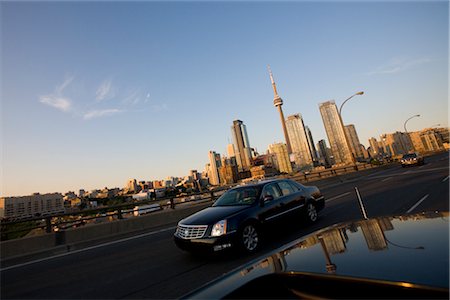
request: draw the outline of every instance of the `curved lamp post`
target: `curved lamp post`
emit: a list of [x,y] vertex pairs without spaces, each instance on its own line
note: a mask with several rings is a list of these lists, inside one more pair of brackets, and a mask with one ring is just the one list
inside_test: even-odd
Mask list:
[[[406,134],[409,138],[411,140],[410,136],[409,136],[406,126],[407,122],[413,118],[418,117],[420,117],[420,114],[419,114],[412,116],[405,121],[404,124],[404,129]],[[416,151],[415,148],[414,143],[411,141],[411,142],[412,150],[415,151]]]
[[339,116],[342,128],[343,129],[346,142],[348,148],[351,154],[352,162],[354,164],[356,164],[356,160],[351,147],[348,136],[347,135],[343,121],[341,113],[342,112],[342,108],[347,101],[348,101],[355,96],[359,95],[363,95],[364,93],[365,92],[361,91],[354,94],[345,100],[341,105],[338,112],[339,112]]
[[365,92],[361,91],[359,92],[358,92],[346,99],[341,105],[339,109],[339,115],[341,115],[342,108],[346,102],[350,100],[352,98],[357,95],[363,95],[364,93]]
[[418,114],[413,116],[412,116],[405,121],[404,123],[404,127],[405,133],[408,133],[406,126],[407,122],[413,118],[418,117],[420,117],[420,114]]

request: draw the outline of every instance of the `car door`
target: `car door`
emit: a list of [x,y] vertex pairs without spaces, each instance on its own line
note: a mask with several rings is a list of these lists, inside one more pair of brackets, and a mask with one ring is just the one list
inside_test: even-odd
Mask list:
[[274,182],[272,183],[266,184],[263,188],[261,195],[261,199],[262,203],[260,207],[259,215],[258,217],[261,223],[267,223],[275,220],[280,214],[281,209],[280,200],[282,196],[281,192],[278,185]]
[[283,196],[280,200],[281,201],[280,205],[282,210],[285,214],[294,214],[298,212],[305,204],[305,192],[300,189],[296,186],[287,180],[278,182],[278,184]]

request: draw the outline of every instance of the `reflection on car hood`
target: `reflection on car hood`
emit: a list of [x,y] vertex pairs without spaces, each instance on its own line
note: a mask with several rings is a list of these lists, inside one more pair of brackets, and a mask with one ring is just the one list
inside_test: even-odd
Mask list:
[[249,207],[250,206],[216,206],[212,207],[208,207],[180,221],[181,224],[188,225],[212,225],[218,221],[222,220],[240,211]]
[[329,274],[395,282],[403,282],[449,289],[449,213],[432,213],[395,217],[384,217],[337,225],[320,230],[279,249],[266,257],[258,259],[251,263],[216,280],[188,296],[195,298],[220,298],[243,285],[254,279],[268,274],[298,272]]

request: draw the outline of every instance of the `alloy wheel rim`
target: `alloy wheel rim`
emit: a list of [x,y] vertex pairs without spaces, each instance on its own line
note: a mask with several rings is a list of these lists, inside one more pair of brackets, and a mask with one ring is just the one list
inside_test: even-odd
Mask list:
[[254,250],[257,247],[259,239],[258,236],[256,229],[253,226],[249,225],[250,226],[246,226],[243,231],[243,243],[246,249],[250,251]]

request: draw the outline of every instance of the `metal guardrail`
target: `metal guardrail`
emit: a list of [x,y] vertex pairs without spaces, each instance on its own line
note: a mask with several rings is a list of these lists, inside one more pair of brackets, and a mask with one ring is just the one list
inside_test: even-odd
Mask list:
[[361,170],[369,169],[379,167],[380,165],[361,163],[362,164],[357,164],[349,166],[345,166],[336,168],[330,168],[308,173],[302,173],[289,177],[292,179],[299,181],[304,181],[306,182],[318,180],[325,178],[353,172]]
[[[43,217],[39,217],[9,221],[2,220],[0,224],[1,228],[1,241],[10,239],[10,235],[22,232],[28,232],[37,229],[45,229],[46,234],[52,232],[85,225],[94,220],[107,218],[112,219],[123,219],[126,217],[134,217],[135,207],[151,204],[157,204],[160,208],[144,214],[147,214],[166,209],[175,209],[176,206],[209,201],[213,201],[224,192],[227,188],[203,192],[180,196],[168,197],[139,201],[133,201],[118,205],[67,213],[51,215]],[[19,224],[24,224],[21,228],[8,229]],[[149,209],[145,207],[137,210],[138,212]]]
[[[161,209],[147,212],[144,214],[149,214],[166,209],[175,209],[176,206],[202,202],[213,201],[232,186],[226,186],[212,191],[202,192],[186,195],[139,201],[133,201],[118,205],[85,210],[60,214],[10,221],[1,221],[1,240],[13,239],[12,235],[22,232],[29,232],[36,229],[45,229],[45,233],[49,233],[75,227],[83,226],[94,220],[107,218],[112,219],[123,219],[126,217],[134,217],[135,207],[151,204],[158,204]],[[309,173],[299,173],[288,178],[298,181],[304,181],[308,182],[338,175],[376,167],[380,165],[362,164],[340,167],[338,168],[331,168]],[[20,228],[14,228],[17,224],[25,224]],[[143,210],[149,210],[144,207]],[[139,211],[138,215],[142,215]]]

